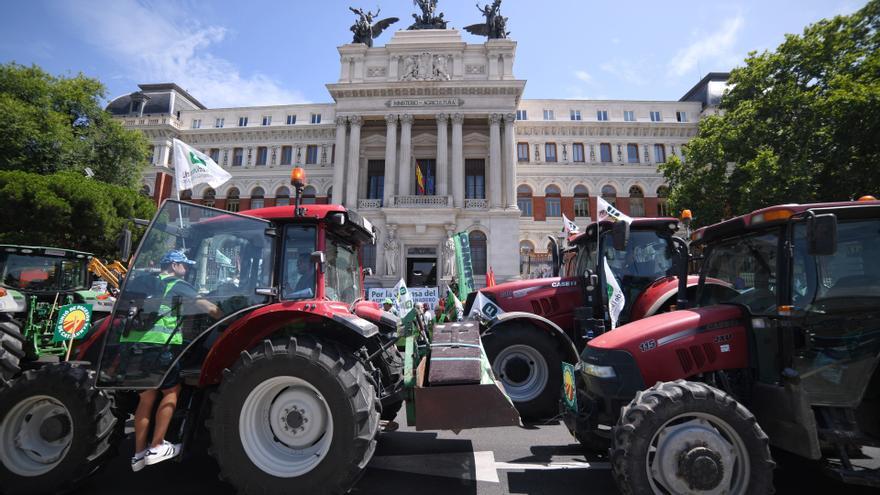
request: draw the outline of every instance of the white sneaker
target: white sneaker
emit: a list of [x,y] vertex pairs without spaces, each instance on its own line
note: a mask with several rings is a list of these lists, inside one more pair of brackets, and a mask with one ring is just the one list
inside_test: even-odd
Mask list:
[[144,449],[134,455],[131,459],[131,466],[133,472],[137,472],[143,469],[145,465],[145,457],[149,449]]
[[176,457],[180,452],[181,444],[173,444],[167,441],[163,441],[161,445],[149,449],[145,456],[145,464],[149,466]]

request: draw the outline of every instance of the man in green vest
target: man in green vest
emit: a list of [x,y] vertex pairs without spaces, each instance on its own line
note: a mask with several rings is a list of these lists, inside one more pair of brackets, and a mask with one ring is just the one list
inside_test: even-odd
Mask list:
[[[161,301],[156,322],[149,328],[133,331],[123,340],[151,346],[145,351],[156,355],[159,363],[166,359],[170,363],[179,352],[172,348],[183,344],[183,337],[180,327],[180,305],[192,305],[193,311],[186,311],[193,314],[206,314],[216,320],[222,318],[222,311],[214,304],[198,296],[197,290],[185,280],[187,270],[196,262],[188,259],[184,253],[174,250],[165,254],[160,261],[160,270],[155,297]],[[133,471],[137,472],[147,465],[152,465],[177,456],[180,451],[180,444],[172,444],[164,439],[176,406],[181,386],[179,382],[179,364],[175,363],[159,388],[163,395],[156,412],[152,442],[147,447],[147,439],[153,407],[158,396],[158,391],[154,389],[141,392],[135,415],[135,454],[131,462]]]

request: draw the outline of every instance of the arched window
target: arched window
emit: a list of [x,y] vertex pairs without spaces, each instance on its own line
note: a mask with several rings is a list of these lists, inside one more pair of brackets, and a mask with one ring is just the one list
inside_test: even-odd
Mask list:
[[476,275],[485,275],[487,272],[487,240],[486,236],[483,232],[476,230],[469,232],[469,240],[473,273]]
[[226,206],[226,210],[232,212],[238,212],[240,207],[240,193],[238,188],[233,187],[229,189],[227,193]]
[[548,185],[545,190],[546,217],[561,217],[561,193],[559,188],[554,185]]
[[315,187],[311,186],[307,186],[303,189],[302,198],[302,204],[315,204],[316,200],[316,191]]
[[613,206],[616,206],[616,198],[617,194],[616,190],[613,186],[609,185],[604,185],[601,191],[602,198],[606,201]]
[[630,204],[630,216],[635,217],[645,217],[644,196],[644,191],[638,186],[630,186],[629,192]]
[[575,217],[590,217],[589,202],[589,195],[587,187],[583,185],[577,185],[574,190],[574,207]]
[[668,186],[663,185],[657,188],[656,193],[658,200],[658,216],[663,217],[667,217],[671,216],[668,207],[668,198],[669,190]]
[[150,186],[145,184],[140,191],[142,195],[147,197],[151,197],[152,195],[150,188]]
[[214,207],[215,203],[216,193],[214,189],[209,187],[203,191],[202,196],[202,205],[210,207]]
[[251,192],[251,202],[250,207],[253,209],[260,208],[264,208],[265,204],[264,198],[265,194],[263,187],[255,187]]
[[278,188],[275,194],[275,202],[276,206],[286,206],[290,205],[290,191],[288,187],[281,186],[283,187]]
[[327,202],[330,203],[332,202],[332,198],[333,188],[334,187],[330,186],[327,191],[326,198],[327,196]]
[[533,217],[532,204],[532,189],[527,185],[524,184],[517,187],[517,203],[523,217]]

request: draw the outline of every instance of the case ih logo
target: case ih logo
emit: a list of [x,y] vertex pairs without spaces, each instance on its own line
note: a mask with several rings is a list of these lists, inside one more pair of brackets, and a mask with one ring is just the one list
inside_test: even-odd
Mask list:
[[647,352],[652,350],[656,348],[657,346],[657,341],[653,339],[650,340],[646,341],[645,341],[639,344],[639,347],[642,352]]

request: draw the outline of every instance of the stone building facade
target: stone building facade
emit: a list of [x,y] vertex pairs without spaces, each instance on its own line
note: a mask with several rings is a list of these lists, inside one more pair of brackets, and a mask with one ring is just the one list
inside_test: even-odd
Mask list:
[[548,236],[560,236],[562,213],[582,226],[595,217],[597,196],[602,196],[633,216],[665,215],[663,178],[656,167],[670,156],[681,156],[682,147],[696,134],[699,118],[713,109],[708,91],[699,91],[724,81],[727,74],[711,74],[679,101],[525,100],[522,96],[526,81],[514,77],[516,41],[493,38],[481,44],[467,44],[456,29],[398,30],[384,47],[369,47],[359,43],[339,46],[340,73],[338,81],[326,85],[333,103],[209,109],[175,84],[143,84],[139,91],[113,100],[107,108],[128,127],[142,130],[153,144],[152,167],[144,176],[144,192],[159,200],[174,194],[171,179],[171,140],[176,137],[207,153],[234,177],[215,191],[201,184],[192,191],[190,200],[233,211],[291,203],[289,176],[294,165],[306,168],[305,203],[335,202],[357,210],[377,225],[380,234],[376,247],[365,250],[365,261],[375,269],[367,285],[391,287],[402,275],[410,285],[441,285],[450,276],[445,272],[445,241],[452,232],[470,232],[477,284],[483,284],[485,271],[491,265],[498,282],[534,274],[521,260],[530,253],[546,253]]

